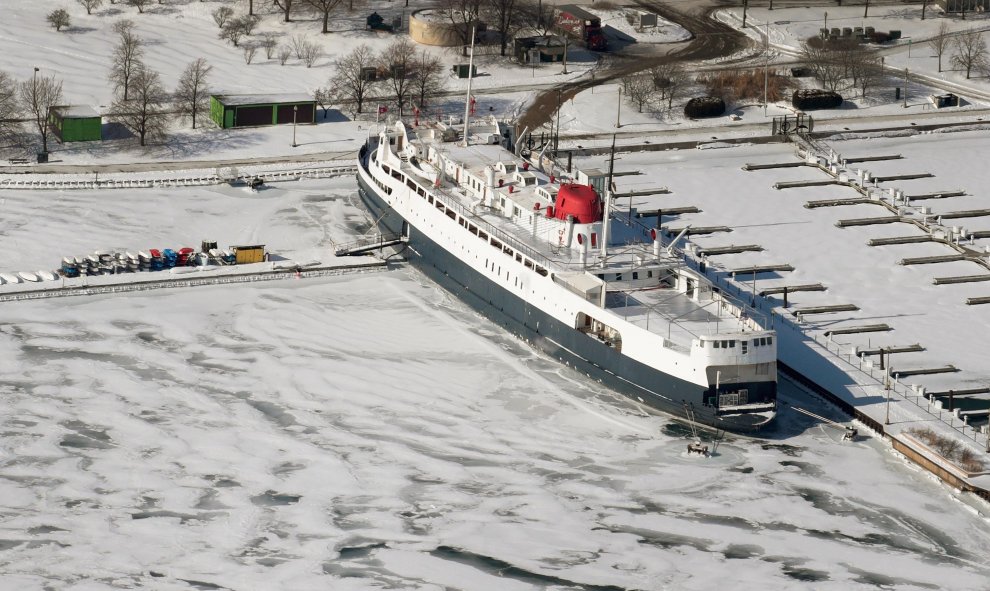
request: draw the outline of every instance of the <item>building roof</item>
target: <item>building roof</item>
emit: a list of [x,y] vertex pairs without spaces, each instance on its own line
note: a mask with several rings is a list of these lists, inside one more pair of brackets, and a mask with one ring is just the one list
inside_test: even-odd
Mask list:
[[55,111],[64,119],[71,118],[99,118],[102,116],[88,105],[65,105],[61,106],[55,106],[51,109]]
[[303,93],[290,93],[286,94],[215,94],[211,96],[223,104],[228,106],[237,105],[252,105],[282,103],[314,103],[315,99],[311,95]]

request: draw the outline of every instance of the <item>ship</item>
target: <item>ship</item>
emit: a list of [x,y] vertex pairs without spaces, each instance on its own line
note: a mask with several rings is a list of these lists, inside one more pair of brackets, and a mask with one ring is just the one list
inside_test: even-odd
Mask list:
[[615,210],[610,176],[597,170],[559,170],[534,151],[527,156],[509,142],[510,126],[492,116],[473,118],[408,124],[399,119],[372,133],[358,153],[357,179],[360,199],[375,221],[381,241],[400,245],[408,261],[467,305],[554,358],[632,400],[705,429],[748,434],[765,428],[775,417],[777,392],[776,337],[769,319],[717,287],[707,276],[704,261],[676,247],[688,228],[675,235],[659,224],[647,223],[630,208]]

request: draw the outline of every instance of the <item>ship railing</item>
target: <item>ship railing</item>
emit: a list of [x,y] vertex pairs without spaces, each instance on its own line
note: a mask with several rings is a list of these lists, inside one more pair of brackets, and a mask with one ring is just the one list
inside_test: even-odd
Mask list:
[[491,236],[504,243],[526,256],[536,264],[548,268],[558,261],[553,261],[532,247],[524,243],[521,238],[505,231],[491,224],[460,203],[461,197],[441,187],[423,187],[433,193],[435,198],[439,195],[443,197],[442,201],[445,206],[453,210],[465,218],[470,220],[482,230]]

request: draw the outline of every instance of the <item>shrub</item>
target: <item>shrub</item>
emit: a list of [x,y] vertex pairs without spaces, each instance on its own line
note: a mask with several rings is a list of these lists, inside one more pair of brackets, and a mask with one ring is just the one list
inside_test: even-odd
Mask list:
[[712,117],[721,115],[725,113],[726,107],[725,101],[721,97],[711,96],[696,97],[689,100],[685,106],[684,112],[687,117],[694,118]]
[[843,99],[837,92],[818,89],[801,89],[794,91],[792,98],[792,103],[795,108],[799,110],[804,111],[819,109],[830,109],[838,107],[843,103]]

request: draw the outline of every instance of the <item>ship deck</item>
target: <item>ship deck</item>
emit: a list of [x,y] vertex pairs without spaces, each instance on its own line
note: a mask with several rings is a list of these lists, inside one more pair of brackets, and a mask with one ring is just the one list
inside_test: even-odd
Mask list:
[[[620,271],[634,270],[645,265],[653,269],[681,269],[696,277],[699,287],[710,285],[703,276],[685,267],[684,256],[674,248],[669,255],[665,243],[658,257],[654,255],[652,242],[648,240],[649,228],[631,217],[620,220],[613,213],[606,258],[602,259],[600,252],[589,252],[585,263],[576,250],[556,246],[534,236],[529,228],[525,228],[498,212],[485,207],[472,207],[475,200],[461,187],[447,178],[442,178],[439,186],[427,186],[411,163],[403,162],[400,169],[438,195],[462,216],[553,273],[562,273],[586,271],[594,275]],[[645,288],[622,282],[606,282],[607,294],[605,308],[633,324],[668,339],[670,348],[687,352],[691,340],[703,335],[746,332],[751,326],[750,322],[719,310],[719,303],[709,299],[701,303],[674,289],[664,288]],[[444,143],[444,152],[450,157],[477,171],[494,162],[513,160],[512,154],[497,145],[454,146]],[[515,192],[510,198],[522,207],[532,208],[532,189]],[[530,169],[536,176],[540,187],[550,186],[550,175],[538,170]]]

